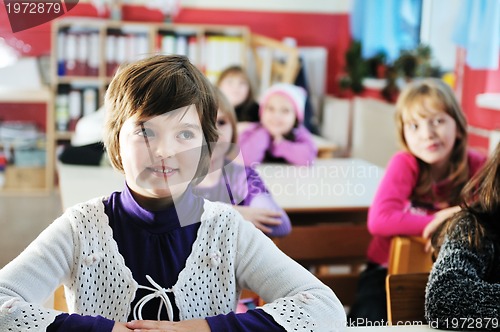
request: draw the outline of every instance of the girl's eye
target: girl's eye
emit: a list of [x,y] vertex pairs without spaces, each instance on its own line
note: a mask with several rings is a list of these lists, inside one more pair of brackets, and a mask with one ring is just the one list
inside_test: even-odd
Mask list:
[[407,126],[408,129],[414,131],[416,131],[418,129],[418,125],[414,123],[408,123]]
[[188,130],[183,130],[176,136],[179,138],[184,140],[188,140],[194,138],[195,136],[193,132]]
[[267,105],[265,105],[263,109],[265,111],[273,111],[273,108],[271,106]]
[[155,136],[155,135],[154,131],[149,128],[147,128],[141,127],[140,129],[136,131],[136,133],[137,135],[150,138]]
[[446,121],[445,120],[444,118],[437,118],[433,120],[433,124],[436,125],[442,124]]
[[219,126],[223,126],[227,124],[227,121],[223,119],[219,120],[218,119],[216,125]]

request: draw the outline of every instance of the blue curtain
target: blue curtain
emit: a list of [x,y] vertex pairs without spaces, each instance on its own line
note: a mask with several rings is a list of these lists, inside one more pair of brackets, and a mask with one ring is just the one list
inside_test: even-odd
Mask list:
[[500,0],[463,0],[461,11],[457,20],[453,38],[458,45],[466,49],[466,61],[467,65],[474,69],[498,69],[500,45]]
[[362,46],[362,54],[363,58],[369,58],[374,56],[381,52],[385,54],[389,62],[394,61],[399,55],[401,50],[412,49],[416,48],[419,42],[421,11],[421,4],[422,0],[355,0],[350,22],[351,26],[351,31],[353,39],[360,41]]

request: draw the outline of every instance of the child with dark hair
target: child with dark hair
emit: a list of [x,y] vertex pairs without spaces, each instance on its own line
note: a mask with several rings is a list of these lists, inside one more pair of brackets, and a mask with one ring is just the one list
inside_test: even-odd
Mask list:
[[462,210],[440,226],[433,235],[432,242],[437,258],[432,268],[426,290],[426,299],[425,304],[426,318],[432,326],[440,329],[465,330],[500,330],[500,191],[500,143],[495,150],[480,172],[475,175],[467,184],[463,190],[461,204]]

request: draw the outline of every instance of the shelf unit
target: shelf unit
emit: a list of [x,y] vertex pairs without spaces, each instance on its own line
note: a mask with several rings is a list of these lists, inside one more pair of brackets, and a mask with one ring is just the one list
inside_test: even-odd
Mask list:
[[3,106],[0,111],[0,115],[4,120],[15,121],[31,121],[33,116],[41,109],[46,113],[40,117],[35,115],[35,117],[44,120],[36,125],[44,130],[45,138],[43,141],[43,148],[39,151],[44,151],[45,160],[43,165],[32,166],[8,164],[4,172],[5,181],[4,185],[0,190],[0,195],[37,194],[46,194],[53,189],[54,179],[54,151],[53,100],[52,92],[48,89],[24,90],[0,88],[0,102]]
[[249,28],[242,26],[156,23],[148,22],[125,22],[88,18],[66,18],[53,21],[52,30],[52,49],[51,68],[52,90],[54,96],[53,119],[55,127],[55,141],[70,140],[77,119],[88,112],[94,112],[102,103],[105,92],[118,65],[154,54],[183,54],[189,57],[192,62],[201,69],[210,80],[214,81],[225,67],[236,64],[246,66],[250,41]]

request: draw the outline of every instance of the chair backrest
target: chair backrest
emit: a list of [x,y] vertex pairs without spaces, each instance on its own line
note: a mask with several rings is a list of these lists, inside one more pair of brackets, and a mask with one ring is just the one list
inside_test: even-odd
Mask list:
[[388,322],[393,325],[411,324],[414,325],[418,322],[425,323],[425,290],[429,273],[416,273],[414,274],[401,274],[393,275],[389,274],[386,278],[387,310],[388,316]]
[[352,123],[351,144],[350,156],[354,158],[361,158],[382,167],[386,167],[389,160],[393,154],[399,150],[396,133],[395,114],[395,106],[389,103],[369,98],[354,98],[353,105]]
[[53,308],[60,311],[64,312],[68,312],[68,309],[65,295],[64,286],[60,285],[56,290],[54,294],[54,304]]
[[[275,243],[283,252],[302,265],[309,268],[314,267],[316,271],[316,276],[333,290],[344,305],[353,304],[359,273],[366,260],[366,251],[371,237],[366,228],[366,224],[331,224],[305,226],[294,226],[291,233],[283,238],[275,239]],[[340,273],[330,273],[318,267],[323,265],[349,267],[349,271]]]
[[426,240],[420,237],[395,236],[391,241],[390,251],[388,265],[388,274],[424,273],[426,272],[430,272],[433,264],[431,251],[430,253],[425,251]]
[[261,35],[251,34],[251,42],[252,52],[256,63],[256,67],[259,78],[259,91],[263,91],[273,84],[278,82],[289,83],[293,84],[300,68],[299,56],[299,52],[297,48],[291,47],[280,41]]

